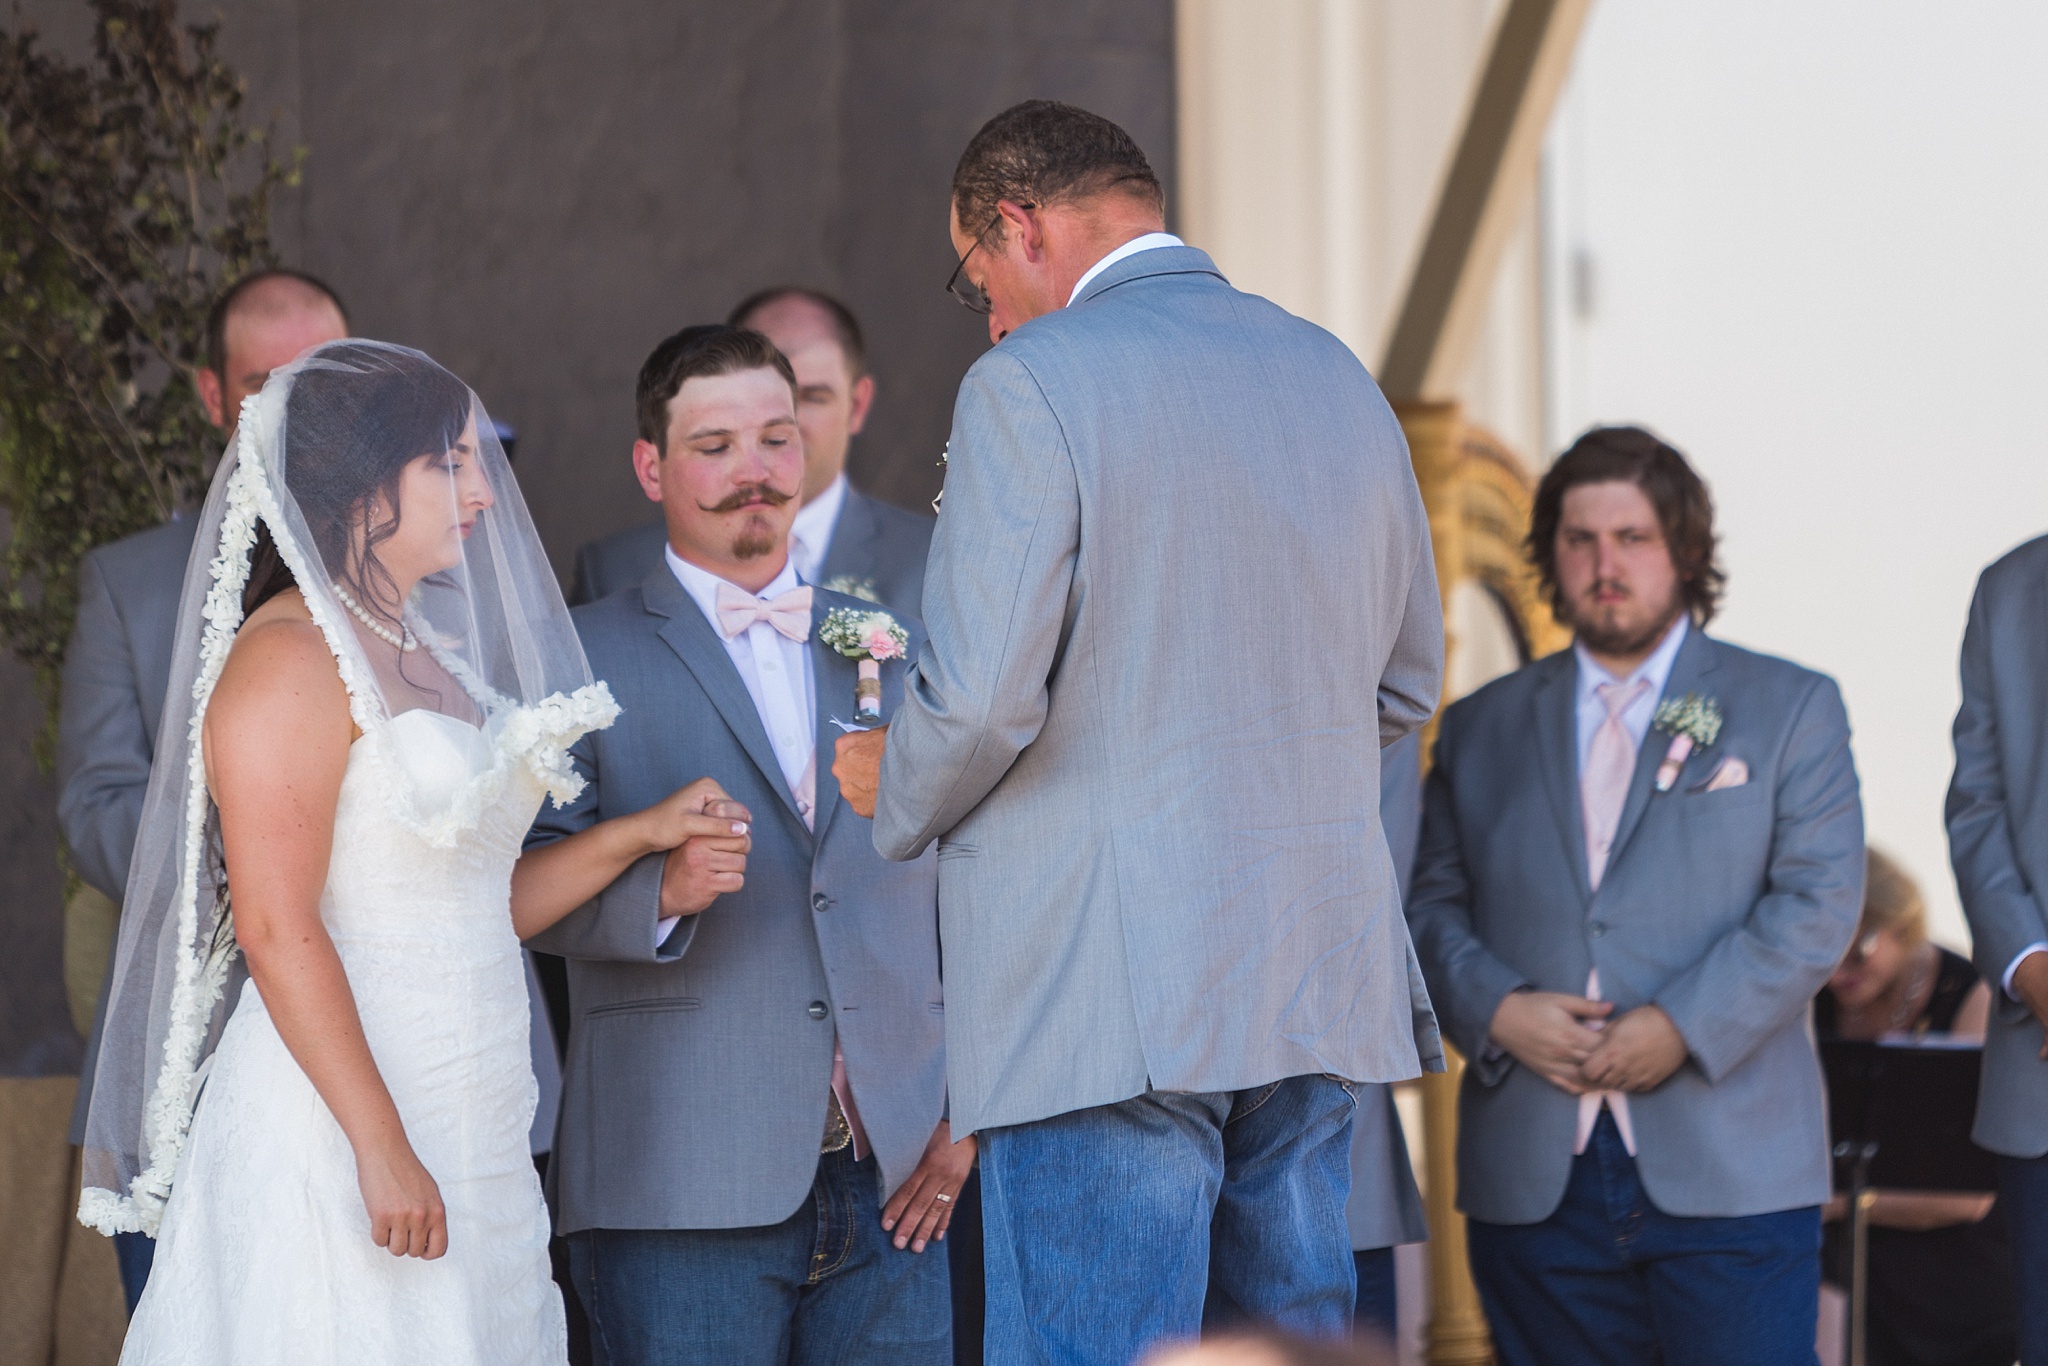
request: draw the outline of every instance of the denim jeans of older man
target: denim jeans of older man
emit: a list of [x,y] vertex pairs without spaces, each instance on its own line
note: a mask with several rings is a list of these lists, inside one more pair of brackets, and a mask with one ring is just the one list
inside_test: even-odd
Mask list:
[[951,1366],[949,1286],[944,1246],[934,1243],[922,1255],[895,1248],[881,1226],[880,1171],[872,1155],[856,1163],[849,1148],[823,1155],[811,1194],[791,1218],[773,1226],[717,1230],[587,1230],[569,1235],[573,1279],[589,1320],[594,1366]]
[[1814,1366],[1820,1272],[1821,1219],[1818,1206],[1744,1217],[1681,1217],[1663,1213],[1650,1202],[1610,1113],[1603,1110],[1584,1153],[1575,1158],[1562,1204],[1547,1220],[1526,1226],[1467,1222],[1470,1262],[1501,1366],[1635,1366],[1646,1361],[1678,1366]]
[[1347,1083],[1321,1076],[1301,1076],[1245,1091],[1210,1093],[1149,1092],[1136,1098],[981,1134],[982,1196],[987,1270],[987,1366],[1126,1366],[1156,1342],[1195,1337],[1206,1326],[1259,1322],[1310,1337],[1342,1339],[1350,1329],[1355,1274],[1346,1220],[1353,1096]]
[[2023,1366],[2048,1366],[2048,1156],[2021,1158],[1999,1157],[1999,1198],[2010,1234],[2017,1291],[2019,1359]]

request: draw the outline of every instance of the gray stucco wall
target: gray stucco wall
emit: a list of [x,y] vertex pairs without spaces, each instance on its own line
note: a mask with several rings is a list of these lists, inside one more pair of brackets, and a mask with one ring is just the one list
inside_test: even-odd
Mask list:
[[[653,515],[629,475],[633,376],[652,344],[680,326],[720,318],[736,299],[767,283],[809,282],[842,294],[864,320],[880,392],[869,428],[853,449],[854,476],[877,494],[914,508],[931,499],[958,378],[987,344],[983,325],[941,290],[954,261],[945,230],[949,173],[965,141],[988,115],[1029,96],[1073,100],[1123,123],[1173,185],[1172,0],[350,0],[343,4],[277,0],[187,1],[188,15],[220,14],[223,52],[249,82],[251,109],[310,150],[303,187],[282,201],[274,227],[284,259],[329,279],[349,304],[357,332],[421,347],[473,384],[495,417],[518,425],[520,483],[560,571],[583,541]],[[55,938],[58,894],[46,787],[33,780],[9,745],[0,762],[0,828],[11,866],[0,886],[1,959],[0,1070],[64,1034]],[[61,47],[81,52],[89,14],[80,0],[26,0],[20,11]],[[22,670],[0,667],[0,706],[21,717],[33,711]]]

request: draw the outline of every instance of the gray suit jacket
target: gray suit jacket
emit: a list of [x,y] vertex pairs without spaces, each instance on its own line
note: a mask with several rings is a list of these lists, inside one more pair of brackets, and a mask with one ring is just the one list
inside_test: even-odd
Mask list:
[[[531,942],[568,959],[573,1013],[560,1127],[549,1172],[559,1234],[590,1228],[753,1228],[786,1220],[812,1189],[826,1119],[835,1027],[863,1122],[891,1192],[913,1170],[944,1111],[944,1002],[939,979],[935,860],[892,865],[875,854],[869,823],[840,801],[830,770],[837,730],[826,717],[851,715],[857,666],[826,647],[812,647],[818,738],[816,835],[803,825],[747,688],[715,630],[663,563],[639,585],[574,612],[595,675],[606,681],[623,709],[617,724],[579,740],[572,757],[588,788],[568,809],[544,808],[528,844],[552,841],[604,819],[641,810],[698,777],[711,776],[754,813],[753,842],[744,887],[683,922],[656,948],[661,855],[641,859],[597,898]],[[900,701],[904,665],[882,665],[884,716]],[[813,621],[855,599],[818,591]],[[903,617],[914,647],[923,628]]]
[[2008,1156],[2031,1158],[2048,1153],[2048,1064],[2039,1059],[2043,1026],[2002,990],[2003,975],[2019,951],[2048,937],[2041,889],[2048,886],[2048,614],[2048,536],[2016,548],[1983,572],[1972,603],[1961,654],[1962,704],[1953,728],[1956,767],[1945,807],[1953,866],[1973,938],[1975,963],[1994,991],[1974,1138],[1983,1147]]
[[[935,518],[904,510],[865,494],[849,482],[818,578],[820,585],[843,581],[860,585],[891,611],[910,616],[920,616],[926,564]],[[578,552],[570,602],[577,605],[593,602],[626,587],[637,585],[654,569],[664,563],[665,525],[659,519],[585,544]]]
[[[1353,1249],[1361,1251],[1424,1241],[1428,1236],[1425,1214],[1392,1090],[1385,1083],[1359,1087],[1351,1153],[1352,1187],[1345,1212]],[[1419,835],[1421,799],[1421,735],[1412,734],[1381,752],[1380,814],[1404,902],[1408,896]]]
[[[1578,793],[1574,708],[1577,657],[1567,649],[1510,674],[1445,709],[1429,781],[1410,918],[1432,995],[1449,1036],[1470,1060],[1460,1096],[1459,1208],[1486,1223],[1525,1224],[1545,1220],[1560,1203],[1570,1171],[1578,1099],[1552,1086],[1489,1043],[1490,1020],[1503,996],[1523,987],[1582,995],[1593,966],[1617,1013],[1654,1002],[1672,1018],[1689,1047],[1689,1059],[1658,1089],[1629,1098],[1642,1183],[1659,1209],[1678,1216],[1744,1216],[1821,1203],[1831,1189],[1824,1088],[1809,1024],[1809,1004],[1851,941],[1860,915],[1864,863],[1862,814],[1845,710],[1833,680],[1798,666],[1741,649],[1691,630],[1676,658],[1664,694],[1717,697],[1725,719],[1716,745],[1693,752],[1668,793],[1652,789],[1670,737],[1647,734],[1599,892],[1590,892]],[[1719,791],[1703,790],[1720,764],[1733,756],[1748,764],[1748,783]]]
[[883,762],[876,844],[890,858],[915,857],[939,840],[942,928],[947,951],[953,1120],[958,1130],[1017,1124],[1158,1090],[1225,1091],[1315,1072],[1366,1082],[1409,1078],[1439,1053],[1378,816],[1380,748],[1423,724],[1441,686],[1442,628],[1426,521],[1398,423],[1360,363],[1330,334],[1228,284],[1200,250],[1142,251],[1104,270],[1074,305],[1025,324],[971,367],[956,403],[948,481],[924,602],[932,640],[913,668]]

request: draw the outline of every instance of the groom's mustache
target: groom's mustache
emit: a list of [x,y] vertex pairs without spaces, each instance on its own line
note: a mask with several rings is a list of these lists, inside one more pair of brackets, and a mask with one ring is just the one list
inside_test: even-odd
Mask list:
[[714,514],[731,512],[756,503],[772,507],[778,507],[788,502],[796,495],[792,492],[783,492],[766,483],[741,486],[717,504],[709,506],[700,504],[700,510]]

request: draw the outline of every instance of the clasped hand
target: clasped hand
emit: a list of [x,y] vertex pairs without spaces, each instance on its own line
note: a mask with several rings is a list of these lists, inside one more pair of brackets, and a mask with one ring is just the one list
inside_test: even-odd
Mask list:
[[1502,999],[1490,1027],[1490,1037],[1513,1057],[1552,1084],[1575,1096],[1598,1090],[1638,1092],[1656,1088],[1683,1064],[1688,1051],[1682,1036],[1662,1008],[1647,1004],[1611,1019],[1613,1004],[1564,993],[1517,991]]
[[751,813],[744,805],[729,797],[715,780],[707,777],[689,784],[640,814],[648,847],[669,852],[663,866],[660,903],[663,917],[693,915],[709,907],[718,896],[741,890],[750,846]]
[[837,738],[832,773],[838,783],[841,797],[861,818],[872,819],[875,813],[879,782],[879,768],[886,744],[887,726],[846,733]]

